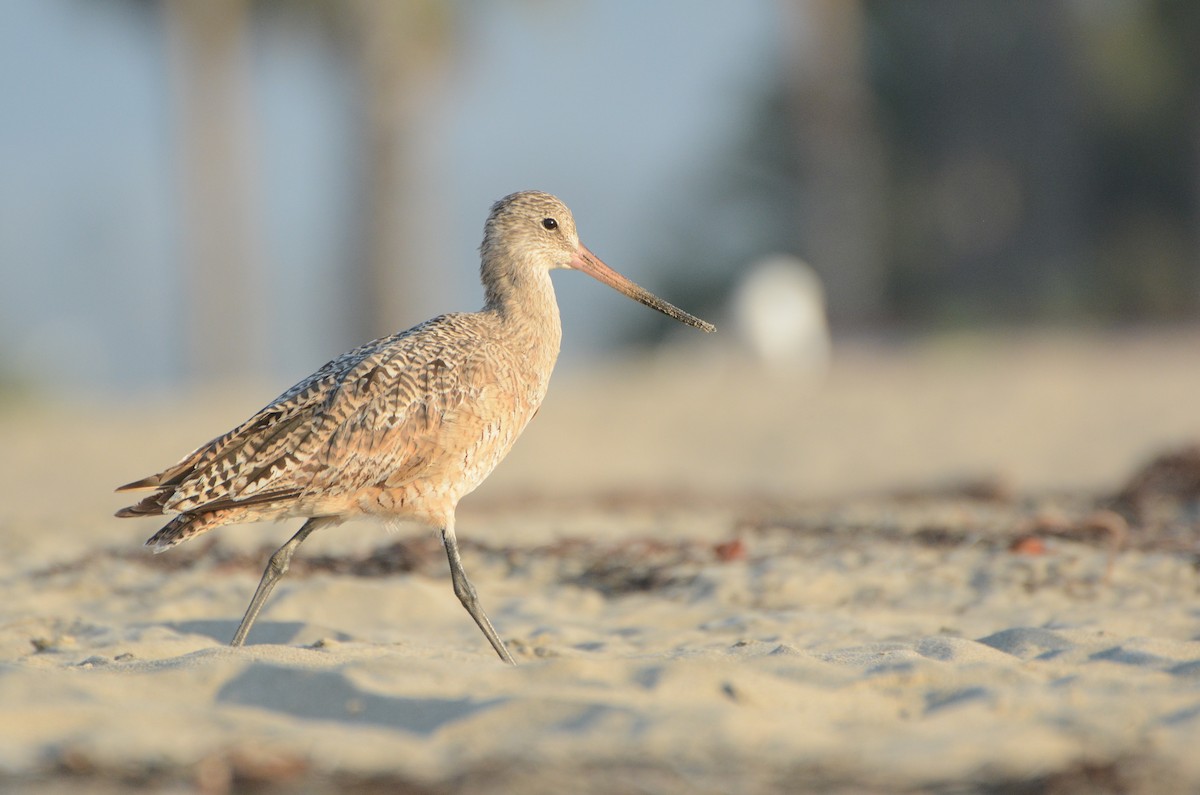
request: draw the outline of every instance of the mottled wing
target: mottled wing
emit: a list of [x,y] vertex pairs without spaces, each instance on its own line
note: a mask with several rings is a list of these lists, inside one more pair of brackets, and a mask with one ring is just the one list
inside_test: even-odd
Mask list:
[[370,343],[333,361],[291,389],[239,427],[193,452],[176,466],[129,487],[152,487],[161,490],[122,514],[207,512],[235,506],[299,500],[336,502],[337,498],[366,486],[414,477],[436,456],[443,423],[473,392],[459,381],[477,341],[456,316],[442,316],[402,334]]
[[477,347],[470,336],[432,334],[443,329],[435,326],[419,346],[402,346],[363,362],[343,385],[322,418],[322,427],[313,437],[312,457],[321,462],[306,485],[311,492],[336,501],[338,497],[376,486],[397,487],[429,473],[454,447],[451,437],[466,430],[460,423],[461,408],[479,395],[470,378],[463,378],[472,369],[469,361]]

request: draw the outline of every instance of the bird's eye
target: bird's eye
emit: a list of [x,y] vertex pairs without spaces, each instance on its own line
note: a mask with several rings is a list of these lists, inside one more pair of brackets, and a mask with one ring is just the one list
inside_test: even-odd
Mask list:
[[558,228],[558,223],[555,218],[547,217],[542,220],[542,225],[545,229],[553,231]]

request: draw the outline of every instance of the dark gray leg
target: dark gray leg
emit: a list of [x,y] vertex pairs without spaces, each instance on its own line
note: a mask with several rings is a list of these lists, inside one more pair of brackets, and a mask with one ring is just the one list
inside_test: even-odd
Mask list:
[[328,517],[309,518],[295,535],[277,550],[271,557],[265,569],[255,594],[230,644],[235,647],[243,645],[245,638],[271,592],[277,583],[288,570],[292,556],[301,543],[314,531],[335,521]]
[[515,662],[500,639],[479,603],[476,590],[467,577],[462,565],[452,524],[443,529],[441,534],[448,558],[454,591],[456,595],[502,660],[512,666]]

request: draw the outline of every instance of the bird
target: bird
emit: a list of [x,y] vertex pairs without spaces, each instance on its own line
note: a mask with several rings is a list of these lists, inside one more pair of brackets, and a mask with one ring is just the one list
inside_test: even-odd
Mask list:
[[456,537],[455,514],[459,500],[479,486],[506,454],[542,404],[561,345],[561,322],[550,272],[557,269],[577,270],[676,320],[709,333],[716,327],[652,294],[609,267],[581,243],[571,211],[556,196],[540,191],[522,191],[505,196],[490,208],[480,249],[480,274],[486,300],[480,312],[443,314],[409,329],[366,343],[337,357],[289,389],[237,427],[200,446],[167,469],[119,487],[116,491],[151,490],[149,496],[116,512],[117,517],[172,516],[146,543],[157,553],[225,524],[305,518],[299,530],[272,554],[230,645],[241,646],[274,587],[288,570],[295,551],[315,531],[357,517],[412,521],[437,531],[448,560],[453,592],[504,663],[516,663],[491,623],[463,566]]

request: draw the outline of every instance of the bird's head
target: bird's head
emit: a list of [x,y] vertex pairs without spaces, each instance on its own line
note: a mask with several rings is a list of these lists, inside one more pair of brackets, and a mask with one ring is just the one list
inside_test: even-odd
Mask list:
[[571,269],[586,273],[633,299],[681,322],[709,332],[715,330],[714,326],[664,301],[607,266],[580,242],[571,211],[555,196],[540,191],[524,191],[509,195],[494,204],[488,218],[481,247],[483,280],[489,292],[512,290],[529,275],[556,269]]

